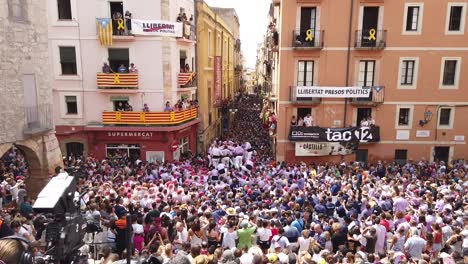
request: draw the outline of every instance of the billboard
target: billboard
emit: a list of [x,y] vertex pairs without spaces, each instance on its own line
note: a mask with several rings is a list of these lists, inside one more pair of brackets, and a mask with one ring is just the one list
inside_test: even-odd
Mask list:
[[376,142],[380,141],[379,127],[375,126],[365,127],[357,127],[335,128],[326,128],[314,126],[310,127],[303,127],[293,126],[290,130],[289,136],[289,140],[294,141],[328,142]]
[[214,72],[214,95],[215,103],[217,104],[221,103],[222,97],[222,57],[220,56],[214,56],[214,66],[213,64]]

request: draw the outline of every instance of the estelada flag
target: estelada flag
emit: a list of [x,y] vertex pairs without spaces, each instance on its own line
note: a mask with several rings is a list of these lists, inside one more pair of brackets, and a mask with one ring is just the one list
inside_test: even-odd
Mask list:
[[112,44],[112,34],[113,36],[112,20],[109,18],[97,18],[98,30],[99,37],[101,45],[106,46],[111,46]]

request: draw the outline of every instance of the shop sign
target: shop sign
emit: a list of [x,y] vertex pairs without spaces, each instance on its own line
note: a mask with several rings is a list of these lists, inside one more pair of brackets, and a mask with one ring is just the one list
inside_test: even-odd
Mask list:
[[354,141],[349,142],[295,142],[295,156],[320,156],[341,155],[346,155],[354,153],[358,146],[358,142]]
[[380,141],[379,127],[375,126],[369,127],[358,127],[336,128],[326,128],[314,126],[312,127],[291,127],[289,136],[289,140],[294,141],[301,141],[324,142],[350,142],[354,141],[359,142],[376,142]]
[[153,136],[153,132],[141,132],[134,131],[136,132],[130,131],[124,131],[126,132],[118,131],[111,131],[107,132],[107,134],[108,137],[151,137]]

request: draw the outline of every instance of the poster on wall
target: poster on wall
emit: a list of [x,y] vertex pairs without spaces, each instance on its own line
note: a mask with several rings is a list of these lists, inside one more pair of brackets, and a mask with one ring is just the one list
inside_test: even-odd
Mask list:
[[354,153],[358,147],[358,141],[351,141],[347,142],[295,142],[295,156],[320,156],[341,155],[346,155]]
[[220,56],[215,56],[214,59],[214,95],[215,103],[219,104],[220,102],[221,104],[222,96],[222,57]]
[[183,24],[181,23],[166,21],[151,20],[147,20],[131,19],[132,29],[132,34],[137,35],[161,36],[170,37],[183,37]]
[[326,128],[314,126],[310,127],[296,127],[291,127],[289,135],[289,140],[294,141],[301,141],[324,142],[350,142],[354,141],[359,142],[376,142],[380,141],[379,127],[375,126],[367,127],[357,127],[335,128]]

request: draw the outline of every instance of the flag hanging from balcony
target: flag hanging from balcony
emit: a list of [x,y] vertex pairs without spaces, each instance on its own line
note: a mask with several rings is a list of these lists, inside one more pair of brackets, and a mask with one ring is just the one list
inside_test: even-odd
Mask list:
[[179,73],[178,78],[178,84],[182,86],[187,84],[192,81],[195,75],[196,74],[192,72],[189,72],[185,73]]
[[112,44],[112,34],[113,36],[112,20],[109,18],[97,18],[98,28],[98,32],[101,45],[106,46],[111,46]]

